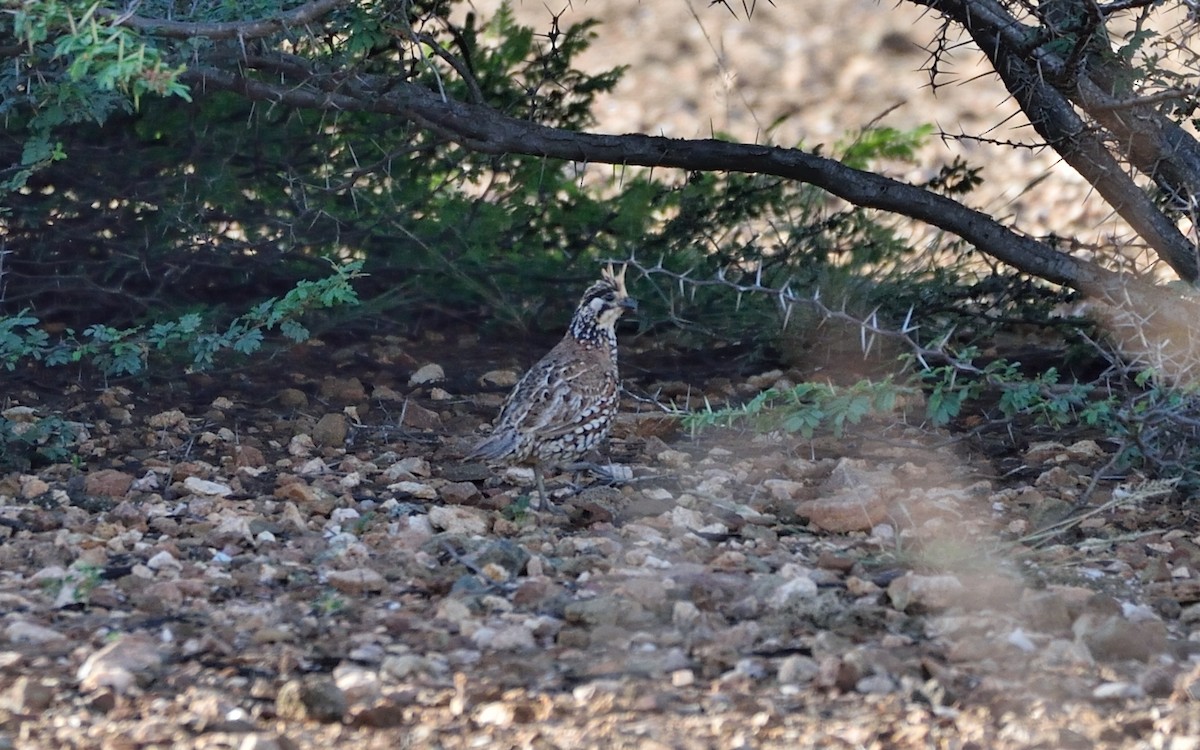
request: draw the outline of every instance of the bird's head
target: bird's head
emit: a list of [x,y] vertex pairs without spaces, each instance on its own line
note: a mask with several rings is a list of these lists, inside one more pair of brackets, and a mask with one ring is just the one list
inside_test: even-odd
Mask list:
[[613,339],[616,322],[626,310],[637,310],[637,301],[629,296],[625,283],[626,265],[616,272],[611,264],[602,270],[601,279],[590,286],[583,295],[571,321],[571,333],[581,340],[593,339],[602,332],[606,339]]

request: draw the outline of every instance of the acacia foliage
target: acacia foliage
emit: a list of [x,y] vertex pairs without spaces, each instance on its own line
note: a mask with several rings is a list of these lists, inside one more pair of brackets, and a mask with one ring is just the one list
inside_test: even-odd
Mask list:
[[[26,9],[6,50],[21,75],[4,78],[6,126],[0,144],[7,196],[0,214],[4,280],[3,313],[30,310],[39,319],[81,329],[99,322],[117,328],[217,305],[233,316],[254,300],[281,296],[300,278],[328,273],[322,256],[365,258],[365,275],[355,280],[368,311],[390,314],[410,303],[428,314],[462,317],[485,307],[503,323],[525,323],[545,304],[553,314],[539,323],[556,327],[599,257],[663,257],[675,268],[760,267],[767,281],[825,282],[833,269],[881,263],[908,250],[891,225],[802,184],[768,174],[611,172],[608,180],[584,180],[572,164],[531,154],[483,152],[418,118],[398,116],[385,105],[413,86],[443,103],[461,100],[516,122],[574,132],[589,128],[594,97],[615,85],[622,68],[583,74],[572,61],[593,39],[594,22],[533,29],[519,26],[505,8],[489,19],[462,13],[458,3],[364,4],[321,1],[277,6],[200,3],[183,13],[172,6],[143,1],[132,16],[101,6],[48,5],[36,18]],[[853,164],[909,157],[930,131],[903,133],[884,128],[854,137],[841,152]],[[668,295],[646,301],[664,319],[686,317],[732,335],[728,313],[709,309],[706,297],[682,301]],[[329,85],[328,107],[257,97],[243,89],[254,81],[305,94]],[[367,83],[379,89],[353,106],[335,106],[339,96]],[[85,36],[99,41],[87,56],[75,48]],[[243,76],[244,86],[219,86],[225,74]],[[762,316],[774,316],[769,303],[757,307]],[[960,184],[972,184],[964,164]],[[307,84],[284,83],[299,75]]]
[[[602,206],[566,178],[563,160],[767,175],[815,185],[854,204],[898,213],[939,226],[1017,270],[1112,301],[1131,300],[1142,317],[1157,315],[1162,292],[1071,253],[1069,244],[1029,237],[929,186],[906,184],[817,153],[711,140],[681,141],[639,135],[609,136],[585,133],[592,96],[611,87],[619,70],[584,75],[570,61],[589,38],[588,24],[561,27],[556,16],[538,33],[517,27],[505,13],[483,20],[449,0],[367,3],[350,0],[175,4],[148,0],[127,7],[56,0],[34,0],[7,8],[15,23],[0,33],[6,130],[4,181],[28,199],[7,217],[9,285],[71,274],[80,258],[102,270],[90,291],[102,301],[131,295],[148,307],[169,286],[206,285],[206,292],[254,293],[261,277],[245,269],[302,266],[315,251],[401,257],[377,278],[382,293],[436,272],[460,295],[448,298],[455,310],[510,269],[519,279],[563,278],[563,262],[621,246],[671,216],[671,191],[636,180],[618,182],[622,201]],[[1200,150],[1193,135],[1196,59],[1187,43],[1196,24],[1188,2],[1064,0],[913,0],[973,37],[1041,136],[1127,220],[1147,247],[1188,282],[1197,279],[1196,244],[1188,233],[1200,179]],[[142,164],[136,191],[91,170],[113,145],[168,147],[161,160]],[[46,225],[80,230],[59,242],[35,238]],[[953,45],[949,34],[934,43],[931,70],[935,84],[942,54]],[[193,98],[191,108],[177,102],[145,105],[149,93]],[[106,131],[92,130],[74,150],[80,122],[103,121]],[[443,201],[451,191],[491,201]],[[160,252],[172,257],[170,265],[145,262]],[[36,303],[51,305],[44,287]]]

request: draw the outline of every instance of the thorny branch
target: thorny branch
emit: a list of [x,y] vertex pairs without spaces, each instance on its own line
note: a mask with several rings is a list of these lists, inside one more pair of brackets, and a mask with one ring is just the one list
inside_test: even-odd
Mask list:
[[[1109,364],[1108,370],[1090,383],[1037,383],[1042,398],[1049,400],[1071,393],[1085,395],[1087,399],[1116,399],[1108,413],[1116,431],[1110,435],[1116,446],[1114,459],[1102,467],[1080,500],[1081,505],[1091,496],[1100,480],[1114,478],[1108,473],[1118,466],[1126,467],[1136,460],[1154,469],[1159,475],[1181,477],[1186,485],[1200,484],[1200,454],[1194,446],[1200,445],[1200,400],[1193,391],[1172,388],[1152,379],[1148,387],[1137,386],[1137,376],[1146,363],[1133,362],[1112,352],[1110,346],[1079,333]],[[952,329],[928,344],[920,342],[912,308],[897,326],[881,320],[875,310],[862,318],[825,304],[818,292],[808,295],[798,294],[788,283],[776,288],[763,283],[760,269],[747,280],[733,281],[723,271],[710,278],[694,278],[690,272],[676,272],[664,267],[662,261],[650,266],[632,256],[624,261],[647,277],[663,276],[684,293],[686,288],[719,287],[738,295],[761,295],[775,300],[785,327],[796,306],[807,307],[823,320],[837,321],[858,327],[864,356],[874,349],[876,338],[887,338],[905,347],[924,373],[932,373],[937,365],[950,368],[953,374],[980,380],[1002,391],[1028,385],[1008,380],[1004,375],[978,365],[951,349]]]

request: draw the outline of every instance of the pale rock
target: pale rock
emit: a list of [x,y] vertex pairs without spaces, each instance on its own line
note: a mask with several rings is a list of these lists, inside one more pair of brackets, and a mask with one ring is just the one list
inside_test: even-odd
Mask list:
[[167,571],[177,573],[182,570],[182,565],[170,552],[163,550],[150,557],[146,562],[147,567],[155,571]]
[[516,384],[519,378],[518,373],[512,370],[500,369],[502,370],[492,370],[485,373],[480,377],[480,384],[486,386],[498,388],[510,388]]
[[504,480],[509,483],[528,486],[534,484],[536,480],[534,471],[532,467],[524,466],[507,466],[504,471]]
[[297,475],[305,477],[311,477],[322,476],[330,473],[330,469],[323,459],[318,457],[314,457],[300,464],[295,470]]
[[528,628],[522,625],[510,625],[500,628],[492,628],[488,627],[480,628],[472,636],[472,641],[478,648],[496,651],[520,651],[533,650],[536,646],[533,634]]
[[407,481],[402,481],[387,485],[387,489],[393,492],[424,500],[434,500],[438,498],[438,493],[436,489],[430,485],[419,482]]
[[885,694],[893,692],[897,690],[897,685],[891,678],[885,675],[874,674],[864,677],[857,681],[855,685],[855,689],[858,693],[865,694]]
[[410,516],[407,520],[407,532],[423,542],[435,533],[432,525],[427,515]]
[[62,581],[67,575],[67,571],[64,567],[57,565],[49,565],[38,570],[30,576],[30,581],[42,585],[46,585],[55,584]]
[[379,664],[386,654],[382,645],[375,643],[369,643],[353,647],[347,653],[347,658],[355,662],[362,664]]
[[176,409],[161,412],[151,416],[147,420],[148,426],[156,430],[177,429],[180,431],[186,431],[187,425],[187,416],[181,411]]
[[29,424],[37,421],[37,411],[33,407],[23,406],[13,406],[0,411],[0,416],[14,423]]
[[156,641],[151,637],[141,634],[131,634],[122,636],[117,640],[92,653],[78,670],[77,677],[80,681],[80,688],[87,693],[107,687],[118,693],[124,693],[138,685],[145,685],[153,680],[163,661]]
[[795,606],[800,602],[815,597],[818,591],[817,585],[811,578],[801,576],[786,580],[772,591],[768,597],[766,603],[771,609],[780,610]]
[[890,542],[895,539],[896,535],[895,527],[891,524],[887,523],[881,523],[874,526],[870,529],[870,535],[872,539],[881,542]]
[[701,612],[694,603],[685,600],[675,601],[672,611],[672,624],[681,629],[686,629],[695,625],[701,619]]
[[671,674],[671,685],[678,688],[692,686],[695,682],[695,674],[693,670],[689,669],[674,670]]
[[1102,457],[1106,455],[1105,451],[1096,441],[1089,439],[1085,439],[1076,442],[1066,447],[1066,453],[1069,459],[1075,461],[1080,461]]
[[802,493],[806,486],[804,483],[786,479],[766,479],[762,484],[770,493],[773,498],[777,500],[784,501],[793,500]]
[[287,448],[289,455],[298,458],[310,456],[316,447],[312,436],[306,433],[301,433],[292,437]]
[[672,493],[668,489],[657,487],[650,487],[642,490],[642,495],[649,500],[656,501],[669,501],[673,499]]
[[192,494],[219,497],[225,497],[233,493],[232,488],[225,484],[213,481],[201,479],[194,476],[188,476],[183,483],[185,489]]
[[380,673],[396,681],[405,681],[420,673],[427,671],[429,666],[428,662],[421,656],[409,653],[410,654],[387,655],[380,664]]
[[222,515],[217,526],[205,535],[206,542],[215,547],[222,547],[228,544],[235,544],[244,542],[251,543],[253,538],[248,519],[239,515],[230,513]]
[[431,466],[429,461],[425,458],[413,456],[399,459],[385,471],[384,476],[390,480],[391,472],[402,472],[420,477],[429,477],[431,474]]
[[473,715],[474,721],[481,725],[487,726],[508,727],[513,723],[515,716],[515,708],[507,702],[489,702],[481,705],[476,709]]
[[39,497],[50,491],[50,485],[46,482],[38,477],[33,475],[20,475],[19,480],[21,498],[27,500]]
[[489,518],[487,514],[477,509],[466,506],[445,506],[439,505],[431,508],[428,514],[430,523],[434,529],[438,529],[450,533],[473,535],[485,535],[489,528]]
[[134,491],[141,492],[156,492],[162,489],[162,484],[157,473],[153,471],[147,471],[142,477],[135,479],[130,488]]
[[942,610],[960,603],[965,593],[965,588],[959,579],[952,575],[918,575],[909,573],[892,581],[886,590],[894,608],[904,612]]
[[7,641],[14,644],[29,644],[34,645],[45,644],[65,639],[64,635],[57,630],[24,620],[17,620],[8,624],[4,632]]
[[1027,653],[1031,653],[1035,651],[1037,647],[1027,634],[1018,627],[1006,637],[1006,641],[1020,650]]
[[253,732],[243,736],[237,750],[284,750],[297,747],[296,742],[289,740],[285,741],[277,735],[260,732]]
[[326,575],[326,579],[330,586],[344,593],[354,595],[360,595],[370,592],[378,592],[385,589],[387,584],[386,579],[376,571],[368,568],[357,568],[348,570],[329,571]]
[[346,698],[334,681],[326,677],[312,676],[304,679],[293,679],[283,684],[276,695],[275,710],[281,718],[295,720],[310,720],[326,723],[340,722],[347,709]]
[[1053,441],[1032,442],[1025,452],[1024,457],[1026,462],[1030,464],[1041,464],[1065,458],[1066,447],[1061,442]]
[[1145,698],[1145,692],[1138,684],[1127,682],[1117,681],[1102,683],[1092,690],[1092,697],[1098,700],[1124,701]]
[[1134,623],[1152,621],[1158,621],[1160,618],[1158,614],[1152,607],[1142,604],[1137,604],[1130,602],[1122,602],[1121,605],[1123,617]]
[[344,695],[347,701],[352,704],[373,702],[380,697],[382,691],[379,676],[375,670],[366,668],[357,664],[343,662],[333,669],[332,675],[336,686]]
[[791,655],[782,661],[778,669],[778,678],[780,683],[785,684],[803,685],[811,682],[818,676],[820,669],[818,662],[811,657],[803,655]]
[[698,529],[704,525],[705,521],[703,515],[695,509],[676,506],[670,510],[670,516],[672,525],[678,528],[689,529]]
[[411,375],[408,382],[409,386],[427,385],[435,382],[439,382],[445,379],[445,373],[443,367],[435,363],[431,363],[423,366]]
[[691,456],[687,453],[672,449],[667,449],[659,453],[656,457],[659,462],[668,468],[681,469],[689,467],[691,463]]

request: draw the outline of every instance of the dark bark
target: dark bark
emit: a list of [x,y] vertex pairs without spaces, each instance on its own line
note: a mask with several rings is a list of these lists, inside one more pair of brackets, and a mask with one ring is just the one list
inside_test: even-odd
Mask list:
[[[1113,153],[1119,153],[1135,167],[1178,192],[1200,195],[1200,157],[1193,154],[1195,140],[1147,106],[1127,110],[1103,108],[1112,100],[1086,72],[1097,67],[1090,52],[1082,61],[1064,59],[1029,41],[1038,38],[1039,28],[1022,24],[995,0],[910,0],[941,12],[969,32],[1041,137],[1077,171],[1184,280],[1195,281],[1200,275],[1196,247],[1137,183]],[[1076,111],[1076,101],[1085,111],[1094,112],[1098,123],[1109,130],[1087,124]],[[1197,166],[1193,171],[1180,161],[1187,155]],[[1112,151],[1105,143],[1106,137],[1117,141]]]

